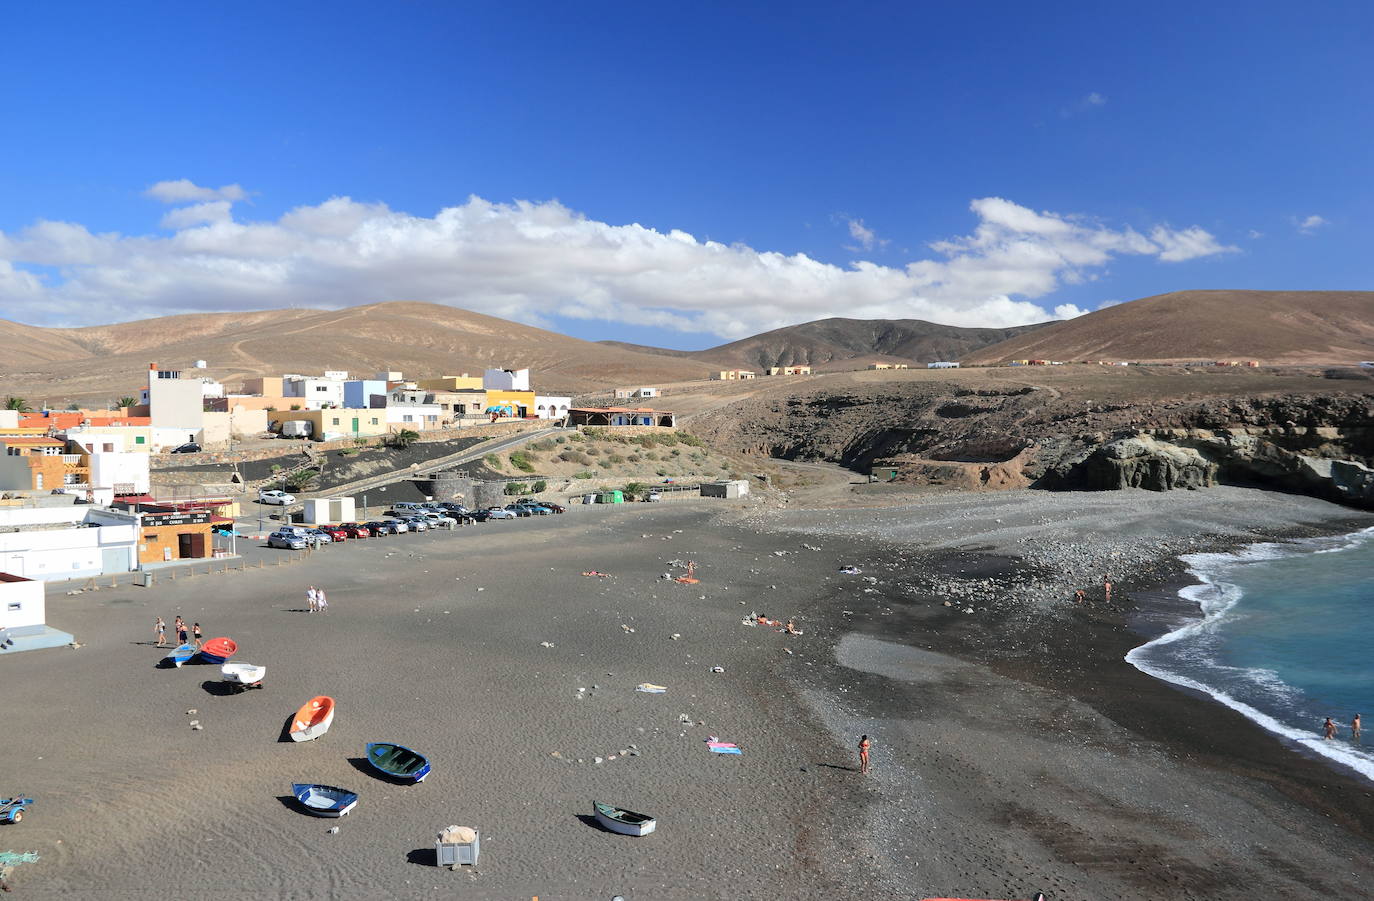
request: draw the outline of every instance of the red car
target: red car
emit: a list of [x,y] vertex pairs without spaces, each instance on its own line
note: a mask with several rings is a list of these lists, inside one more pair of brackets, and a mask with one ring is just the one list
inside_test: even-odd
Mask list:
[[367,538],[371,536],[371,531],[359,523],[341,523],[337,528],[346,533],[347,537],[354,538]]
[[324,532],[330,536],[334,541],[343,541],[348,537],[348,533],[342,528],[338,526],[327,525],[319,527],[319,530]]

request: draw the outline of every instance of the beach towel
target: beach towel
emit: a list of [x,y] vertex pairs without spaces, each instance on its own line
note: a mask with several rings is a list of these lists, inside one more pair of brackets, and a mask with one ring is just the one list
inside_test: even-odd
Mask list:
[[709,752],[721,754],[734,754],[738,755],[742,754],[742,750],[736,744],[727,742],[722,742],[715,736],[709,736],[706,740]]
[[667,688],[664,686],[656,685],[649,683],[642,683],[636,687],[636,691],[646,693],[661,694],[666,692]]

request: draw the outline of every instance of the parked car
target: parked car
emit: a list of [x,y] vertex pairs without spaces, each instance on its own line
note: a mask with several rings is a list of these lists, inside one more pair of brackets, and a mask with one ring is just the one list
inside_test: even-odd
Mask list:
[[264,504],[279,505],[290,505],[296,502],[295,496],[278,489],[272,489],[268,490],[260,490],[259,495],[259,502]]
[[656,490],[652,490],[647,493],[646,501],[651,502],[659,502],[662,500],[662,496],[660,492]]
[[566,508],[561,505],[550,501],[538,500],[531,498],[522,498],[516,503],[525,503],[543,507],[548,509],[552,513],[558,514],[566,512]]
[[378,520],[376,521],[369,521],[364,524],[374,536],[380,536],[398,534],[392,522]]
[[517,518],[517,514],[511,511],[501,507],[490,507],[480,513],[485,514],[485,519],[513,519]]
[[422,517],[418,515],[408,515],[401,517],[402,521],[406,523],[410,531],[417,532],[424,532],[428,530],[429,526],[426,520]]
[[517,505],[530,510],[533,515],[551,515],[554,511],[547,506],[539,503],[529,502],[522,502]]
[[507,511],[518,517],[527,517],[532,515],[532,511],[523,506],[515,504],[508,504],[503,508]]
[[318,528],[318,530],[328,535],[333,541],[340,542],[344,541],[348,537],[346,532],[336,526],[327,525]]
[[458,518],[451,515],[446,511],[442,512],[430,510],[421,515],[431,527],[433,527],[449,523],[456,525],[458,522]]
[[333,542],[333,537],[322,530],[313,528],[299,527],[283,527],[278,531],[285,532],[289,531],[294,534],[305,539],[310,546],[319,547]]
[[418,513],[424,509],[424,504],[415,502],[397,502],[392,505],[395,512],[400,513]]
[[438,505],[441,509],[450,513],[467,514],[472,513],[466,506],[460,503],[452,502],[443,502]]
[[305,550],[308,546],[308,542],[303,536],[293,533],[279,532],[270,533],[267,543],[269,547],[299,550]]
[[403,534],[411,531],[408,525],[404,520],[397,518],[392,518],[384,521],[389,523],[393,530],[393,534]]
[[200,445],[192,442],[181,445],[171,450],[170,453],[175,454],[199,453],[202,449]]
[[371,533],[369,529],[361,523],[354,522],[340,523],[338,528],[344,531],[349,538],[366,538],[371,537]]

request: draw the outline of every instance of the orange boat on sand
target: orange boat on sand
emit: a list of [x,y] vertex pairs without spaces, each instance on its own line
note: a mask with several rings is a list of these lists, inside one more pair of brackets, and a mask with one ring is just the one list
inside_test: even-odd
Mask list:
[[335,709],[335,700],[327,696],[317,696],[305,703],[296,713],[289,733],[292,740],[298,742],[316,739],[327,732],[333,720]]
[[208,663],[223,663],[237,651],[237,644],[232,639],[225,637],[217,637],[206,640],[202,645],[198,654]]

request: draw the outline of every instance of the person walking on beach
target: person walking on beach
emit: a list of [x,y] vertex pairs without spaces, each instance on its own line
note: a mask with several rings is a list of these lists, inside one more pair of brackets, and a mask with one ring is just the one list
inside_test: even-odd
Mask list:
[[328,603],[325,591],[322,588],[317,590],[316,595],[316,601],[318,612],[324,613],[327,612],[328,607]]
[[186,623],[180,615],[175,617],[174,625],[174,629],[178,637],[178,644],[183,645],[187,643],[188,632]]
[[198,622],[193,624],[192,629],[192,634],[195,646],[198,650],[201,646],[203,641],[203,633],[200,625]]
[[317,611],[317,604],[318,594],[316,588],[312,585],[308,587],[307,594],[308,612],[313,613]]
[[871,741],[866,734],[861,736],[859,744],[860,771],[862,775],[869,773],[869,752],[871,745]]
[[1104,578],[1103,584],[1104,588],[1105,599],[1108,603],[1111,601],[1112,589],[1112,583],[1109,576]]
[[1323,725],[1324,735],[1324,740],[1330,740],[1335,738],[1337,733],[1337,726],[1329,716],[1327,716]]
[[1086,591],[1081,588],[1075,591],[1075,603],[1082,606],[1086,599]]
[[164,620],[159,616],[155,618],[154,631],[157,638],[156,643],[157,647],[165,647],[165,639],[166,625]]
[[1361,717],[1358,712],[1354,717],[1351,724],[1352,736],[1352,740],[1359,741],[1361,737]]

